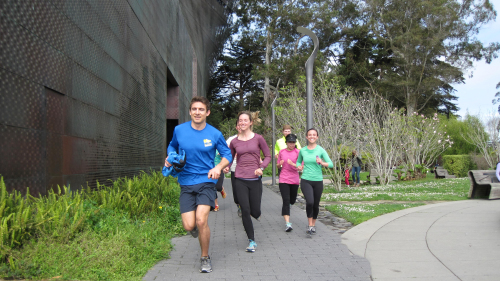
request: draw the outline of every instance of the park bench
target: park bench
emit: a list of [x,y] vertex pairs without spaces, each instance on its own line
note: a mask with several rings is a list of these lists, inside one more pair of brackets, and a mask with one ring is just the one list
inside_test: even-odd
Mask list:
[[441,167],[436,167],[435,171],[434,169],[435,177],[436,178],[456,178],[456,175],[450,175],[447,170]]
[[[376,184],[379,179],[381,175],[381,171],[377,169],[371,169],[369,174],[368,177],[370,181],[371,184]],[[391,171],[391,175],[389,178],[389,182],[392,182],[398,180],[393,175]]]
[[470,179],[471,185],[468,196],[468,197],[472,199],[477,198],[500,199],[500,183],[497,178],[494,170],[470,170],[468,173]]

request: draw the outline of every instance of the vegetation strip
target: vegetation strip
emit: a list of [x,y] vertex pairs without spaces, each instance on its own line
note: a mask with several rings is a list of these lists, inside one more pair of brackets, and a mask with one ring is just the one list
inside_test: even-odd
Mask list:
[[161,173],[152,171],[130,179],[125,178],[112,182],[110,186],[101,185],[95,190],[72,191],[64,187],[39,198],[30,196],[24,197],[18,192],[8,194],[2,178],[0,182],[0,220],[0,242],[2,260],[0,264],[0,278],[46,279],[58,277],[64,280],[140,280],[150,268],[160,260],[167,258],[171,248],[170,239],[174,236],[184,234],[178,206],[180,188],[174,179],[162,177]]

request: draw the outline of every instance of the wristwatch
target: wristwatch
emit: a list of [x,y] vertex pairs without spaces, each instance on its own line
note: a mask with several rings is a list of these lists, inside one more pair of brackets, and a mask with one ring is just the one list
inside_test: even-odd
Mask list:
[[263,171],[265,169],[261,167],[259,168]]

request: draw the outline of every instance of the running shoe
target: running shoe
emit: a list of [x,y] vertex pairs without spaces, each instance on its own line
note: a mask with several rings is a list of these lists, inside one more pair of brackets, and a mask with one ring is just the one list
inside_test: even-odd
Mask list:
[[306,238],[312,238],[311,226],[310,228],[308,225],[306,232]]
[[215,208],[212,210],[215,212],[219,211],[219,205],[215,205]]
[[286,226],[285,232],[291,232],[293,230],[292,225],[292,223],[287,223]]
[[238,209],[237,213],[240,218],[242,215],[241,207],[238,205]]
[[315,226],[312,226],[311,228],[311,232],[314,236],[316,234],[316,230]]
[[224,187],[222,187],[222,191],[220,192],[223,199],[225,199],[227,195],[224,189]]
[[200,271],[202,273],[208,273],[212,272],[211,259],[209,256],[207,257],[201,257],[200,262],[201,260],[201,264]]
[[249,240],[249,244],[247,248],[246,249],[247,252],[255,252],[257,245],[257,243],[250,239]]
[[190,234],[195,238],[197,238],[199,234],[198,227],[197,229],[196,225],[194,229],[190,231]]

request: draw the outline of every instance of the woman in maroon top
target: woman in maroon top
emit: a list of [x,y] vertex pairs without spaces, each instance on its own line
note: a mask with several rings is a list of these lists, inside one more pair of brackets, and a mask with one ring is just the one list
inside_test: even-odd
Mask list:
[[[271,155],[267,144],[262,136],[253,132],[251,127],[253,126],[252,118],[249,112],[245,111],[238,114],[238,124],[242,132],[237,137],[231,141],[230,147],[233,157],[236,155],[237,164],[235,172],[235,183],[237,198],[241,208],[243,225],[249,240],[249,244],[245,251],[254,252],[257,245],[255,241],[253,225],[251,216],[259,220],[261,213],[262,185],[261,177],[264,169],[270,163]],[[261,163],[261,150],[264,155],[264,159]]]

